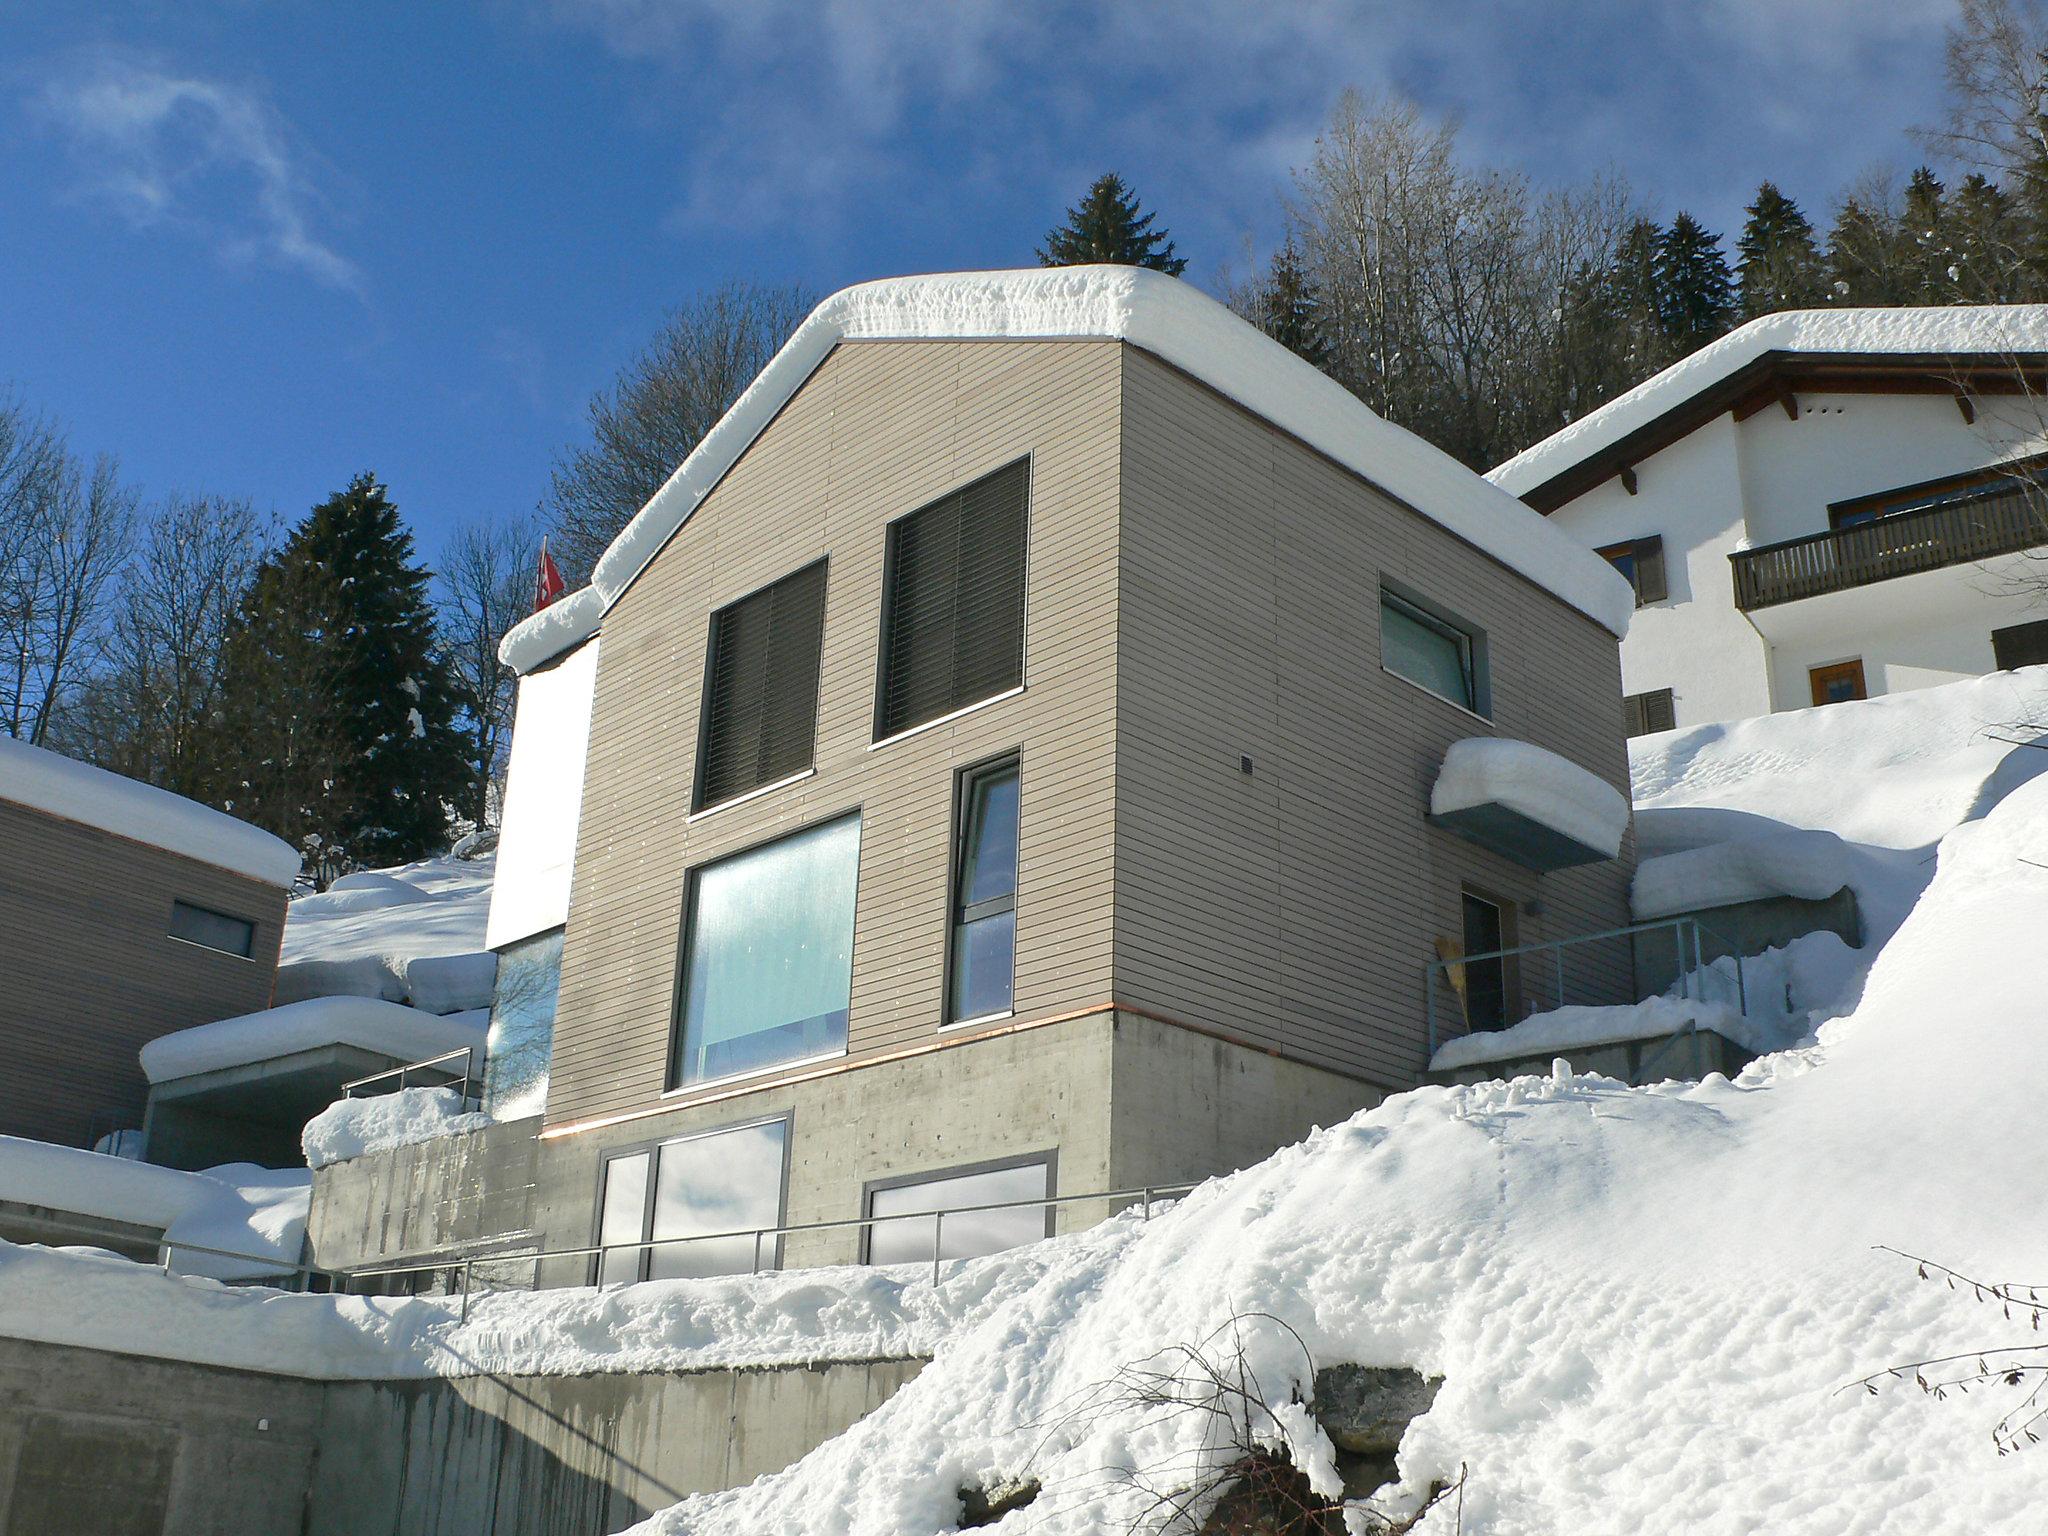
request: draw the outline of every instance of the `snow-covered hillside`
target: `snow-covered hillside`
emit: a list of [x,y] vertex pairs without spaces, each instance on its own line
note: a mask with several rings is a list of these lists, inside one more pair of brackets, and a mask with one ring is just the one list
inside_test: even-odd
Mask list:
[[365,871],[341,877],[326,892],[300,897],[289,905],[276,995],[280,1003],[331,995],[362,996],[412,1004],[439,1014],[488,1006],[495,959],[486,948],[485,934],[496,855],[486,854],[472,859],[436,858],[380,871]]

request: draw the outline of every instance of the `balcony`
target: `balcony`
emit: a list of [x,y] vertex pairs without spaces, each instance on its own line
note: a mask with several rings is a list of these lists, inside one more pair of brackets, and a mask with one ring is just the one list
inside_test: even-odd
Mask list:
[[2040,485],[2009,482],[1885,516],[1872,521],[1731,554],[1736,605],[1745,612],[2028,549],[2048,543],[2048,508]]

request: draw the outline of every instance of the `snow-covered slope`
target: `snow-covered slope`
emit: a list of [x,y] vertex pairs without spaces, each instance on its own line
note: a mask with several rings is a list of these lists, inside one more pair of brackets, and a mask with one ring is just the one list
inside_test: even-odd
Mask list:
[[472,859],[436,858],[381,871],[364,871],[342,877],[327,891],[292,901],[284,933],[277,996],[280,1003],[337,995],[408,1001],[434,1012],[455,1012],[488,1005],[495,960],[486,950],[486,930],[496,855],[488,854]]

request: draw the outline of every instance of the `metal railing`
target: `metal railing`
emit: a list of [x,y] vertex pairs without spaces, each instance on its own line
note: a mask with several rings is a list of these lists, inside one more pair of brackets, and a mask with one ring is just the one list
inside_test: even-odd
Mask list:
[[429,1059],[391,1068],[343,1083],[340,1091],[343,1099],[381,1096],[416,1086],[457,1088],[465,1104],[482,1102],[483,1080],[476,1063],[477,1047],[463,1047]]
[[[1446,1039],[1502,1030],[1543,1012],[1575,1005],[1610,1005],[1638,999],[1637,972],[1647,950],[1653,958],[1662,941],[1646,943],[1648,936],[1668,933],[1673,979],[1681,999],[1703,1004],[1713,1001],[1718,960],[1733,960],[1729,1002],[1746,1016],[1749,1000],[1738,947],[1689,916],[1635,924],[1551,941],[1465,955],[1447,955],[1424,964],[1429,1056],[1433,1057]],[[1485,978],[1479,990],[1481,1007],[1497,1003],[1497,1017],[1474,1022],[1475,983]],[[1446,1033],[1440,1026],[1446,994],[1454,1002],[1459,1027]],[[1581,959],[1576,979],[1569,962]]]
[[2008,483],[1850,526],[1730,554],[1736,605],[1746,611],[1853,588],[1896,577],[1976,561],[2048,543],[2048,526],[2039,485]]
[[943,1249],[945,1218],[1021,1209],[1055,1210],[1067,1205],[1096,1201],[1133,1202],[1147,1221],[1159,1204],[1175,1201],[1199,1186],[1192,1182],[994,1202],[939,1211],[908,1212],[555,1249],[504,1247],[405,1263],[327,1270],[277,1259],[166,1239],[159,1246],[158,1268],[171,1275],[173,1250],[237,1260],[295,1280],[301,1288],[324,1276],[338,1292],[360,1282],[406,1275],[439,1274],[460,1275],[460,1319],[466,1321],[479,1267],[513,1265],[532,1267],[532,1283],[524,1288],[537,1290],[543,1263],[583,1258],[587,1270],[601,1270],[607,1255],[647,1252],[692,1243],[749,1240],[752,1256],[751,1274],[782,1270],[779,1253],[774,1263],[763,1266],[764,1245],[787,1235],[853,1229],[867,1231],[890,1222],[930,1222],[933,1235],[932,1284],[939,1284],[945,1262],[964,1263],[973,1255],[948,1260]]

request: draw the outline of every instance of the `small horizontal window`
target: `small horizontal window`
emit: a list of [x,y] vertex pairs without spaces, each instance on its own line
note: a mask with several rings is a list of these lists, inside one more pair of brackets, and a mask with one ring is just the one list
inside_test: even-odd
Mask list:
[[246,958],[253,954],[254,924],[250,921],[174,899],[169,928],[171,937],[229,954]]
[[[1050,1162],[1036,1159],[1012,1166],[962,1171],[872,1188],[868,1216],[876,1218],[868,1233],[868,1262],[882,1265],[977,1257],[1038,1241],[1049,1234],[1047,1198],[1052,1194]],[[1004,1209],[972,1210],[992,1204]],[[934,1213],[954,1213],[941,1221]]]
[[1387,670],[1476,714],[1488,714],[1489,705],[1484,636],[1417,603],[1383,588],[1381,595],[1382,664]]

